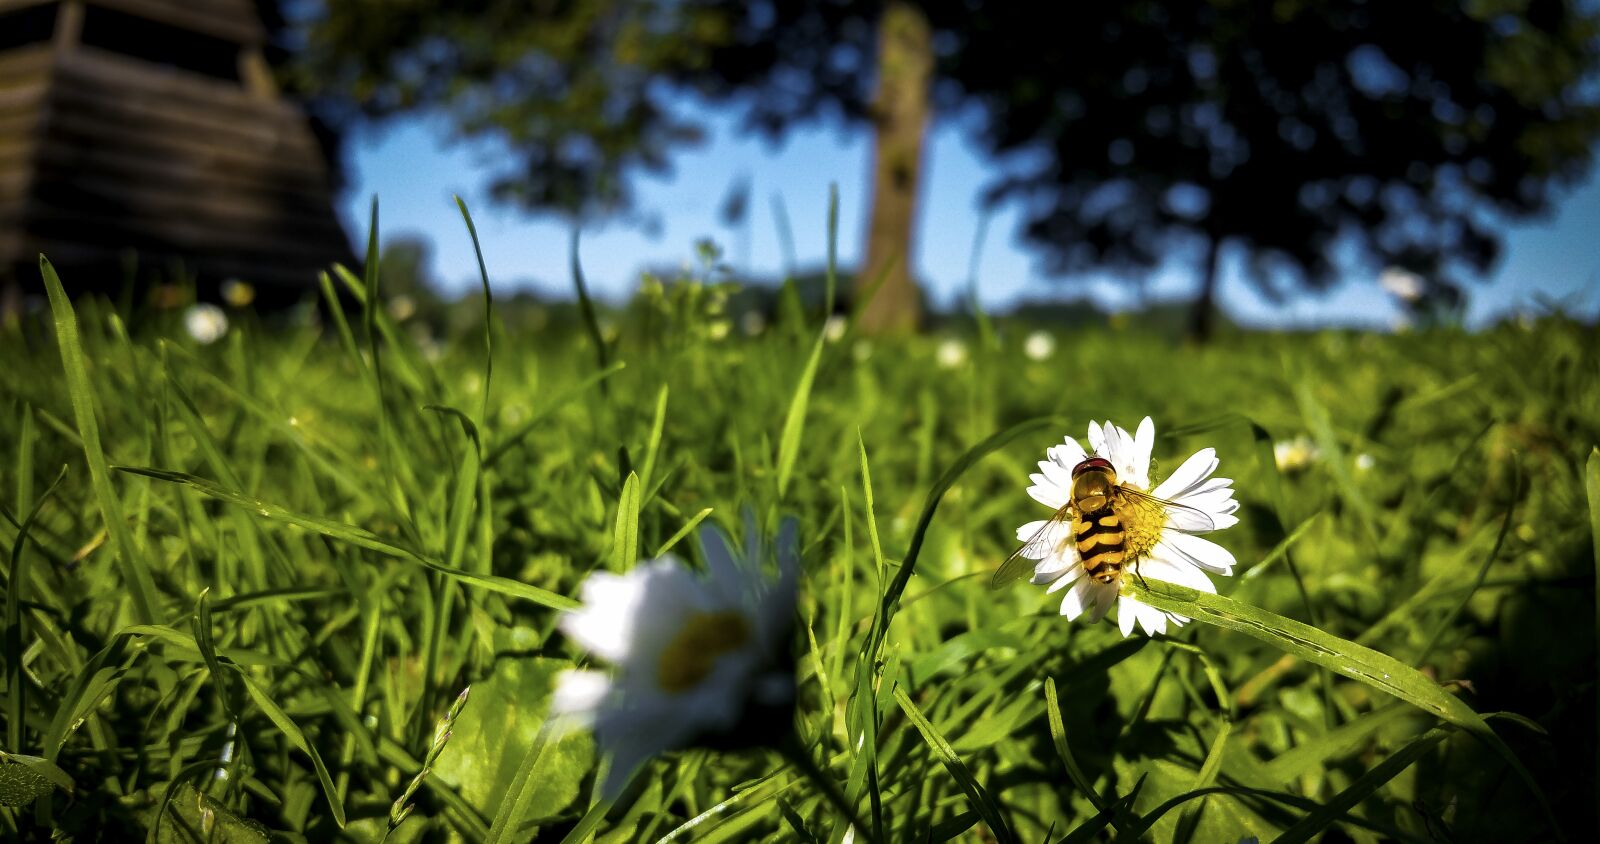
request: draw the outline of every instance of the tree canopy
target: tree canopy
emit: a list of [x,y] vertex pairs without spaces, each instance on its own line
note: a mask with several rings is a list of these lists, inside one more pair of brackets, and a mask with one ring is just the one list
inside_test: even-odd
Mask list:
[[[328,0],[304,23],[304,77],[347,105],[347,115],[380,118],[415,110],[446,113],[464,136],[500,138],[509,155],[493,182],[495,195],[526,207],[592,215],[626,211],[632,175],[669,168],[672,152],[702,137],[684,105],[693,99],[733,107],[753,129],[779,139],[794,125],[827,116],[871,127],[879,141],[874,206],[892,205],[884,190],[908,187],[886,230],[908,255],[919,159],[927,113],[961,120],[997,162],[989,200],[1018,203],[1049,275],[1106,269],[1137,276],[1185,249],[1203,255],[1204,298],[1211,295],[1218,245],[1230,244],[1247,257],[1252,276],[1269,294],[1330,284],[1341,256],[1407,268],[1437,279],[1492,265],[1503,218],[1543,211],[1554,187],[1585,172],[1600,124],[1595,88],[1597,13],[1573,0],[1426,0],[1404,3],[1273,0],[1168,4],[1146,0],[1045,11],[1031,4],[905,3],[588,0],[529,4],[512,0],[417,0],[399,5]],[[884,38],[886,19],[912,37]],[[925,87],[920,103],[905,88]]]

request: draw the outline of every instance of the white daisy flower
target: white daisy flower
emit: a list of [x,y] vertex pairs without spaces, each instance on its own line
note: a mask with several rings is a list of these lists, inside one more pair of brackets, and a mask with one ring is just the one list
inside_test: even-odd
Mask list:
[[197,342],[203,345],[208,345],[220,339],[227,333],[229,325],[227,316],[220,307],[209,303],[197,303],[189,307],[184,314],[184,323],[186,331]]
[[613,665],[615,671],[569,670],[560,675],[551,705],[551,713],[593,727],[600,748],[613,758],[602,792],[615,798],[638,767],[659,753],[692,746],[731,748],[771,743],[790,728],[795,689],[789,642],[793,621],[798,564],[793,521],[784,522],[776,545],[780,576],[774,581],[760,571],[765,552],[756,530],[747,520],[747,546],[737,557],[721,530],[704,527],[698,534],[708,572],[698,574],[670,555],[644,563],[626,574],[592,573],[581,589],[583,607],[563,616],[558,627],[586,652]]
[[[1048,523],[1047,519],[1023,525],[1017,532],[1025,557],[1036,561],[1031,583],[1048,586],[1048,593],[1066,591],[1060,612],[1071,621],[1088,611],[1091,621],[1101,620],[1116,602],[1118,622],[1124,636],[1131,634],[1136,624],[1152,635],[1166,632],[1169,622],[1180,626],[1190,619],[1157,609],[1119,592],[1122,580],[1130,571],[1140,577],[1170,582],[1210,593],[1217,591],[1206,573],[1230,576],[1236,560],[1228,550],[1197,535],[1237,524],[1231,479],[1211,477],[1219,464],[1214,449],[1204,448],[1187,459],[1173,474],[1152,488],[1150,459],[1155,437],[1152,419],[1145,417],[1134,435],[1110,423],[1088,425],[1089,453],[1072,437],[1047,451],[1047,460],[1039,462],[1040,473],[1032,474],[1029,495],[1048,508],[1059,509],[1074,499],[1074,470],[1093,457],[1109,463],[1117,486],[1183,506],[1158,507],[1109,504],[1120,521],[1124,567],[1108,579],[1089,575],[1069,520],[1056,524],[1047,542],[1030,542]],[[1095,555],[1102,555],[1108,546],[1103,540]]]
[[1305,470],[1313,463],[1319,460],[1321,456],[1320,450],[1311,439],[1302,434],[1291,440],[1278,441],[1274,443],[1274,457],[1277,468],[1282,472],[1293,473]]
[[848,327],[848,320],[842,315],[833,314],[826,318],[824,325],[824,335],[828,343],[837,342],[843,338]]
[[1043,330],[1038,330],[1029,334],[1024,343],[1024,352],[1027,358],[1034,361],[1044,361],[1053,355],[1056,343],[1053,335]]
[[937,348],[936,359],[939,366],[946,369],[953,369],[958,367],[967,360],[967,348],[965,343],[958,339],[952,339],[943,340]]
[[1384,290],[1406,303],[1412,303],[1421,298],[1425,291],[1426,281],[1421,275],[1398,267],[1389,267],[1380,274],[1379,283]]

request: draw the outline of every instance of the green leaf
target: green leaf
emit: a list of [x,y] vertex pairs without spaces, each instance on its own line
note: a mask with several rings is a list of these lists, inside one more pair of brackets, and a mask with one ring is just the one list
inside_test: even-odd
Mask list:
[[55,785],[46,777],[31,767],[17,762],[8,760],[0,762],[0,806],[19,807],[31,805],[35,800],[54,791]]
[[[579,796],[581,784],[594,764],[593,742],[581,734],[559,739],[548,734],[544,712],[558,673],[570,666],[565,660],[538,658],[503,658],[496,661],[492,676],[472,684],[471,701],[452,725],[450,741],[429,774],[451,787],[478,812],[495,819],[490,838],[504,834],[512,840],[525,840],[524,824],[551,818],[568,809]],[[532,754],[535,768],[526,778],[520,768]]]
[[158,622],[158,595],[145,558],[136,545],[118,496],[111,484],[108,463],[101,444],[99,425],[96,418],[95,399],[79,334],[75,312],[52,265],[41,254],[40,265],[55,323],[58,343],[65,373],[67,387],[100,513],[111,539],[136,620],[146,623]]
[[639,477],[633,473],[629,473],[622,487],[612,536],[611,571],[622,572],[631,569],[638,559],[639,543],[639,512],[641,492]]

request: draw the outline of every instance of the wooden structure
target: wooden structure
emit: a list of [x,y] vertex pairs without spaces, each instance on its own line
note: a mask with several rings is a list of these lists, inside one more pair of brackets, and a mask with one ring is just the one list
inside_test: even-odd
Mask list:
[[203,291],[232,278],[251,282],[267,299],[298,297],[330,261],[350,259],[350,245],[333,211],[328,164],[304,114],[278,94],[263,54],[265,33],[251,0],[0,0],[0,283],[38,291],[37,255],[44,253],[57,265],[69,290],[108,290],[180,272],[198,281]]

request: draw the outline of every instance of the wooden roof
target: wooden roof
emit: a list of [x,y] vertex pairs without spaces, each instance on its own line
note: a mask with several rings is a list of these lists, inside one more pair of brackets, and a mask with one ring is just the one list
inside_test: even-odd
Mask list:
[[[138,253],[140,266],[162,268],[177,262],[209,283],[236,277],[265,286],[308,287],[331,260],[350,260],[350,246],[333,211],[328,167],[305,118],[296,106],[249,82],[243,69],[251,48],[242,47],[240,77],[228,80],[93,46],[41,43],[0,53],[0,268],[29,266],[41,251],[61,267],[68,286],[115,286],[122,278],[74,281],[68,274],[73,264],[100,271],[122,265],[130,251]],[[94,0],[94,5],[163,15],[188,6],[188,0]],[[222,9],[260,30],[248,0],[214,0],[193,5]],[[19,0],[0,0],[0,11],[19,5]]]
[[[224,39],[246,46],[259,46],[265,42],[265,32],[258,18],[252,0],[83,0],[88,6],[109,9]],[[60,0],[0,0],[0,13],[31,6],[52,5]]]

